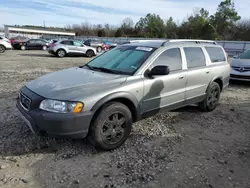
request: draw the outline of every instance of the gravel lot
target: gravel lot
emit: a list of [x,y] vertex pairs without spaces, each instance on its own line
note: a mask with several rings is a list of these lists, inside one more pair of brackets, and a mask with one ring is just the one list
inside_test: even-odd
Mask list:
[[95,150],[86,140],[61,140],[33,135],[19,117],[15,105],[18,90],[29,81],[47,73],[61,69],[85,64],[89,59],[84,57],[68,57],[62,59],[50,56],[47,52],[39,51],[8,51],[0,56],[0,168],[0,187],[12,188],[41,187],[63,188],[67,187],[80,188],[113,188],[141,188],[150,188],[190,188],[201,188],[206,187],[210,188],[231,187],[243,188],[250,187],[250,83],[244,83],[234,82],[222,95],[220,104],[214,112],[204,113],[194,106],[187,107],[150,118],[134,124],[133,131],[127,142],[120,148],[111,152],[103,152]]

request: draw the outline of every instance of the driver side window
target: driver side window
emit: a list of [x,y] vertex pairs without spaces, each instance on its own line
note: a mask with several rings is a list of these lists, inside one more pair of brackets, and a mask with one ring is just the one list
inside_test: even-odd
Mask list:
[[153,67],[159,65],[164,65],[169,67],[170,71],[171,72],[175,71],[182,70],[182,60],[181,53],[179,48],[172,48],[174,49],[169,49],[165,51],[157,57],[153,64]]

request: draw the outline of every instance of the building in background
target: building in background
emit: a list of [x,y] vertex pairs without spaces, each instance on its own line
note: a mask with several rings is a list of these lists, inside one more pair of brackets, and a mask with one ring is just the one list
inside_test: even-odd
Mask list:
[[4,25],[4,31],[5,37],[9,38],[19,36],[21,36],[29,38],[46,38],[50,39],[55,38],[63,38],[74,37],[76,33],[72,32],[65,31],[62,29],[54,29],[38,27],[24,27],[18,26]]

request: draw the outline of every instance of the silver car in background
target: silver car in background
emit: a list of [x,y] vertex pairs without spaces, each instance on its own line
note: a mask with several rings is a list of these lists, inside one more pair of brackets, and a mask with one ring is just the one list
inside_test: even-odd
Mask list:
[[67,55],[85,55],[88,57],[92,57],[96,55],[96,50],[95,48],[84,45],[82,42],[74,40],[62,40],[50,45],[48,51],[48,52],[57,56],[61,58],[66,56]]
[[237,56],[234,56],[231,63],[231,70],[230,79],[233,80],[250,81],[250,49]]

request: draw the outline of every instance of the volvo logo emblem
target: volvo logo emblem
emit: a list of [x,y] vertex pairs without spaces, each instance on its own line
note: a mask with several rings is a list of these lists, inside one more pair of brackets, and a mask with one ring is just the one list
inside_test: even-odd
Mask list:
[[246,68],[242,67],[240,68],[239,69],[240,73],[241,72],[245,71],[245,69]]

